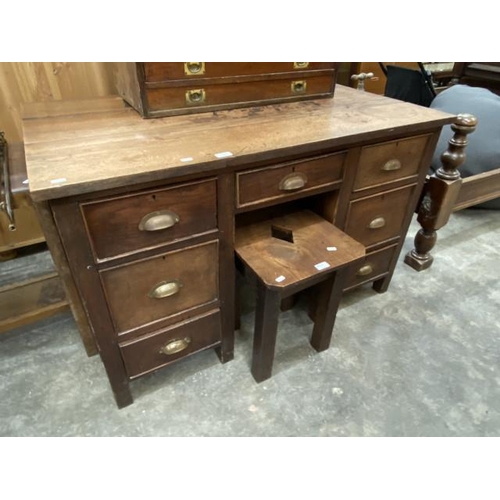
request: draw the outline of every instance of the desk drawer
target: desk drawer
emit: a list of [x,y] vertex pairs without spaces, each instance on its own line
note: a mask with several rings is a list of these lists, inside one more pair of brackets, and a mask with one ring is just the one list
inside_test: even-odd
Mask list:
[[267,203],[271,204],[274,200],[279,201],[294,197],[301,193],[307,194],[322,187],[333,186],[341,182],[347,152],[342,152],[288,163],[244,172],[237,174],[237,208]]
[[366,282],[382,276],[388,272],[389,270],[392,259],[397,248],[397,244],[393,246],[368,254],[362,262],[354,266],[349,269],[349,274],[347,278],[345,288],[352,288]]
[[216,301],[218,297],[218,241],[206,243],[140,261],[122,265],[99,272],[115,328],[118,333],[123,333],[185,311]]
[[405,187],[387,192],[350,202],[345,231],[348,235],[352,237],[368,247],[399,236],[408,210],[408,204],[414,192],[415,185]]
[[216,187],[215,179],[193,183],[119,197],[97,202],[83,203],[81,207],[95,258],[99,261],[125,254],[163,245],[170,242],[212,231],[217,230]]
[[406,178],[410,178],[418,174],[419,166],[430,135],[425,135],[407,139],[403,139],[370,146],[366,146],[362,148],[357,175],[355,180],[354,191],[357,191],[401,179]]
[[219,311],[214,311],[204,316],[198,317],[158,332],[119,344],[122,357],[129,377],[134,378],[162,367],[203,349],[219,344],[221,340],[221,324]]
[[144,64],[145,82],[160,82],[172,80],[185,79],[211,78],[267,74],[289,72],[306,71],[328,69],[335,69],[337,63],[325,62],[295,63],[291,62],[235,62],[231,63],[215,62],[198,63],[194,62],[150,62]]

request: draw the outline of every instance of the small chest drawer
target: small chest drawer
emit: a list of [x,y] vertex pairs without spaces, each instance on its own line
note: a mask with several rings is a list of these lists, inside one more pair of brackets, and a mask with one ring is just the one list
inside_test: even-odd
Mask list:
[[82,204],[81,208],[95,257],[99,261],[148,248],[152,248],[189,237],[216,230],[217,226],[216,193],[216,180],[208,180],[154,191],[114,198],[107,200]]
[[366,146],[362,148],[357,174],[354,186],[354,192],[378,185],[385,184],[397,180],[405,178],[410,178],[417,175],[422,157],[428,141],[429,135],[426,135],[407,139],[403,139],[370,146]]
[[386,192],[351,202],[349,208],[345,232],[352,237],[368,247],[396,237],[401,233],[404,220],[409,208],[408,204],[411,197],[414,192],[415,185],[411,185],[406,187]]
[[280,201],[302,193],[309,194],[313,191],[321,188],[335,185],[341,182],[346,154],[345,152],[282,164],[277,166],[258,169],[237,174],[237,207],[239,208],[276,201]]
[[196,307],[216,301],[218,297],[218,241],[214,241],[202,244],[140,261],[122,265],[99,272],[108,302],[108,306],[117,332],[122,333]]
[[144,65],[145,81],[150,82],[159,82],[172,80],[185,79],[211,78],[268,74],[286,72],[293,72],[328,69],[335,69],[336,63],[320,62],[299,63],[287,62],[234,62],[230,63],[216,62],[146,62]]
[[352,288],[365,282],[382,276],[388,272],[389,270],[392,259],[397,248],[397,244],[369,254],[368,254],[362,262],[354,266],[349,269],[349,274],[347,278],[345,288]]
[[332,93],[333,83],[331,76],[309,76],[286,79],[268,80],[223,84],[215,84],[211,81],[190,86],[146,89],[148,106],[151,112],[159,112],[163,114],[168,110],[179,110],[186,109],[190,111],[202,111],[212,106],[229,105],[236,108],[240,105],[264,104],[281,99],[285,101],[288,97],[291,101],[306,96],[320,97]]
[[218,310],[210,313],[173,326],[165,330],[119,344],[122,357],[129,377],[134,378],[162,367],[196,352],[217,345],[221,340],[221,334],[220,315]]

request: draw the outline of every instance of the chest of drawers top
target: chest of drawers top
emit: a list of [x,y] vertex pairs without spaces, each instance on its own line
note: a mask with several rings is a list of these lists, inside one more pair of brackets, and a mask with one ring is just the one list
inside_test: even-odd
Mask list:
[[275,159],[292,155],[305,155],[324,150],[383,140],[389,137],[417,134],[452,122],[453,116],[442,112],[338,86],[335,98],[192,115],[144,120],[117,96],[81,101],[32,103],[25,106],[23,124],[28,176],[31,194],[36,202],[186,176],[214,172],[227,168],[236,168],[268,159],[271,150]]

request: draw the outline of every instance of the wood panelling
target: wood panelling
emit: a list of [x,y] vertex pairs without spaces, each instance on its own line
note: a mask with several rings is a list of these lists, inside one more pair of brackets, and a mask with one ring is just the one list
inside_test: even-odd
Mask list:
[[22,141],[21,114],[21,106],[23,102],[49,101],[67,99],[79,99],[114,94],[115,90],[110,63],[60,62],[1,62],[0,67],[0,129],[5,131],[6,137],[9,142]]

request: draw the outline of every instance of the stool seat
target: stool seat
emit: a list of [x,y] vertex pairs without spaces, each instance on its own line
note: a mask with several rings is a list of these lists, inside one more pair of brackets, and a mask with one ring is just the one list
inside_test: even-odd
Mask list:
[[347,268],[365,257],[365,247],[316,214],[308,210],[304,210],[283,216],[239,227],[235,231],[235,251],[246,272],[250,271],[257,279],[257,300],[252,367],[252,375],[259,382],[271,377],[278,323],[279,308],[281,299],[317,284],[321,284],[317,296],[316,316],[311,344],[319,352],[329,347],[336,314],[342,294]]

